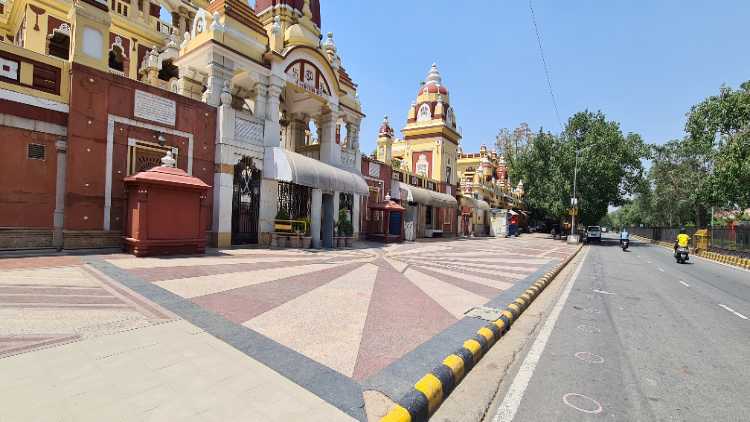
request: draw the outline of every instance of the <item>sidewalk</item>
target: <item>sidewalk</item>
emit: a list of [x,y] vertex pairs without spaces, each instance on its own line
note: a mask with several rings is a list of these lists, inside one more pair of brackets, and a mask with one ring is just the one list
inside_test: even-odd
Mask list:
[[353,419],[316,396],[251,358],[186,321],[176,320],[0,359],[0,396],[3,404],[0,408],[0,422],[41,421],[183,421],[349,421]]

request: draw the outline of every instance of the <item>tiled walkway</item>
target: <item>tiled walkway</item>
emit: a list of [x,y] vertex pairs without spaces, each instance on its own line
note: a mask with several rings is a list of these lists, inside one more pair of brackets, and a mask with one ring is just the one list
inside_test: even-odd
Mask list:
[[110,263],[160,287],[180,296],[237,324],[243,325],[344,375],[361,381],[374,374],[418,345],[463,317],[465,312],[486,302],[553,259],[561,257],[571,249],[557,242],[552,250],[540,244],[541,239],[528,237],[520,239],[480,240],[409,244],[389,247],[327,252],[236,250],[226,257],[171,259],[112,259]]
[[[43,260],[25,267],[12,260],[0,261],[0,266],[13,266],[0,275],[0,326],[0,343],[8,350],[23,351],[20,342],[49,341],[46,336],[61,336],[63,342],[86,337],[87,331],[102,334],[143,327],[156,331],[155,324],[182,317],[188,321],[178,322],[213,336],[210,340],[229,348],[258,365],[263,364],[274,370],[269,373],[303,387],[357,419],[362,419],[361,398],[362,385],[388,383],[388,376],[377,376],[385,369],[403,361],[408,354],[465,318],[464,313],[476,306],[483,305],[543,267],[572,253],[573,247],[539,236],[525,236],[515,239],[481,239],[421,242],[384,247],[371,245],[353,250],[309,252],[305,251],[244,249],[223,251],[204,257],[138,259],[123,255],[87,257],[77,262],[55,262],[55,269],[36,268]],[[69,347],[86,348],[84,342],[43,351],[49,353]],[[48,314],[34,317],[34,311]]]

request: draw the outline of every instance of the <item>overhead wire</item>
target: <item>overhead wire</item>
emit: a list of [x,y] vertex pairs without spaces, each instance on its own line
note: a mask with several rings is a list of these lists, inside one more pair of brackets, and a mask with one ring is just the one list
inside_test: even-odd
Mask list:
[[542,39],[538,24],[535,16],[535,12],[533,7],[532,0],[529,0],[529,7],[532,21],[536,35],[540,52],[541,59],[545,74],[548,87],[555,113],[561,131],[565,130],[564,129],[560,115],[556,97],[552,86],[549,68],[545,55],[543,47]]

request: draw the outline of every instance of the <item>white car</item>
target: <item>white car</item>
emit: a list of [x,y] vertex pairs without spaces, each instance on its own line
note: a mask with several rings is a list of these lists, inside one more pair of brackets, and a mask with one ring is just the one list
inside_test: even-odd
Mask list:
[[601,242],[602,235],[602,231],[600,226],[588,226],[586,232],[586,241],[589,242],[595,241],[597,242]]

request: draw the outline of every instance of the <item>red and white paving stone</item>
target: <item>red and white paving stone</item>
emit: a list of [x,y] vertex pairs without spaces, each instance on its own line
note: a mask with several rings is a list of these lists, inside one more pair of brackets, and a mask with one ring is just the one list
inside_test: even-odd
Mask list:
[[[173,314],[108,277],[79,257],[57,257],[0,260],[0,371],[5,377],[0,386],[0,397],[11,398],[13,404],[0,409],[0,420],[26,420],[24,416],[50,415],[62,420],[220,420],[241,415],[246,420],[306,420],[349,421],[354,414],[335,400],[319,398],[288,373],[270,368],[269,361],[256,360],[249,351],[240,351],[193,324]],[[358,386],[460,320],[468,310],[484,304],[549,263],[573,253],[574,247],[539,236],[524,236],[517,239],[487,239],[423,242],[332,251],[238,249],[213,253],[205,257],[135,258],[120,254],[96,257],[129,277],[162,289],[138,291],[167,291],[232,324],[246,328],[337,373]]]
[[457,241],[425,242],[350,250],[321,252],[266,250],[232,250],[220,256],[174,259],[115,259],[111,263],[234,322],[250,328],[279,343],[348,377],[363,381],[463,317],[465,312],[483,304],[553,260],[568,256],[575,248],[540,236],[526,236],[518,239],[484,239]]

